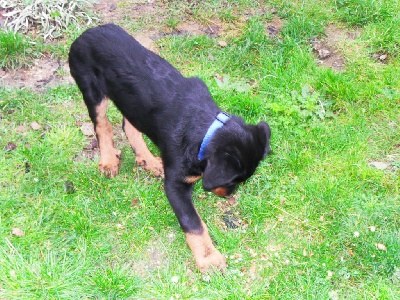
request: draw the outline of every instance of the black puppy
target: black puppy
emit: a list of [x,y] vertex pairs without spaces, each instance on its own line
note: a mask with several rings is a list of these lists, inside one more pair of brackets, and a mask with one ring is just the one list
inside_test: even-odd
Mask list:
[[[121,151],[114,148],[112,128],[106,116],[108,99],[112,100],[123,115],[123,128],[136,156],[136,162],[156,175],[165,177],[165,192],[184,232],[199,268],[203,271],[212,265],[223,269],[226,265],[226,259],[213,245],[206,226],[194,208],[192,201],[193,183],[203,176],[203,188],[223,197],[232,193],[237,185],[243,182],[253,174],[260,161],[270,150],[269,143],[271,132],[267,123],[261,122],[257,125],[247,125],[241,118],[223,113],[213,101],[205,84],[198,78],[186,78],[165,60],[142,46],[126,32],[116,25],[109,24],[87,30],[72,44],[69,55],[69,64],[71,73],[81,91],[95,129],[100,149],[100,157],[99,170],[109,177],[114,177],[118,172]],[[148,149],[142,137],[142,131],[160,148],[162,160],[153,156]]]

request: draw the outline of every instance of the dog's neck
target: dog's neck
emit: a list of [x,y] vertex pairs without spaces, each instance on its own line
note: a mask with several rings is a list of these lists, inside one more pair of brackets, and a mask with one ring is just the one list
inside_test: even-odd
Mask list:
[[198,159],[202,161],[205,157],[205,153],[208,145],[217,130],[225,125],[226,122],[231,118],[228,114],[224,112],[220,112],[216,117],[216,118],[210,126],[207,131],[205,135],[201,144],[200,149],[198,153]]

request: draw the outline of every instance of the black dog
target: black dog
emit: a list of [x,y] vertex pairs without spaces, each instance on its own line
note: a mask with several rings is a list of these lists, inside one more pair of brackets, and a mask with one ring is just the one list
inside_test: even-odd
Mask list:
[[[212,265],[223,269],[226,265],[226,259],[213,245],[206,226],[194,208],[192,201],[193,183],[203,176],[203,188],[222,197],[230,195],[238,185],[250,177],[264,156],[270,152],[269,143],[271,132],[267,123],[261,122],[257,125],[247,125],[241,118],[223,113],[213,101],[205,84],[198,78],[186,78],[165,60],[142,46],[122,29],[115,25],[109,24],[87,30],[72,44],[69,55],[69,64],[71,73],[81,91],[95,129],[100,149],[100,159],[99,168],[106,176],[113,177],[118,173],[120,155],[121,151],[114,148],[112,128],[106,116],[108,99],[112,100],[123,115],[123,129],[136,155],[136,162],[156,175],[165,177],[165,192],[185,234],[198,266],[203,271]],[[153,156],[148,149],[142,137],[142,131],[160,148],[162,160]]]

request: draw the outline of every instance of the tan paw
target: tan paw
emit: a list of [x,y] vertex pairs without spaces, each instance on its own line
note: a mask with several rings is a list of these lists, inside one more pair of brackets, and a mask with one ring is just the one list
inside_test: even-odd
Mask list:
[[164,170],[162,160],[160,157],[150,157],[145,159],[141,157],[136,157],[136,164],[140,166],[144,169],[148,171],[152,172],[155,177],[159,177],[164,178]]
[[105,175],[106,177],[111,178],[115,177],[119,172],[120,159],[121,155],[121,151],[117,149],[114,149],[113,153],[109,152],[107,156],[101,155],[99,166],[99,171]]
[[206,226],[202,221],[202,232],[198,234],[194,233],[185,233],[187,242],[194,256],[196,263],[202,273],[203,272],[215,269],[224,270],[227,266],[226,259],[213,245]]
[[211,271],[216,269],[219,270],[223,271],[225,270],[227,266],[226,259],[218,250],[214,248],[211,253],[210,253],[206,256],[195,256],[196,263],[199,268],[201,272]]

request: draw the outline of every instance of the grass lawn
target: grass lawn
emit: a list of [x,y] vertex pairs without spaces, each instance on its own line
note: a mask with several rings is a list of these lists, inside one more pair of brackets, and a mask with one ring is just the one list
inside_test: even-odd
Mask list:
[[[79,91],[74,84],[62,84],[41,91],[0,84],[0,299],[400,299],[400,1],[345,0],[339,1],[248,1],[208,1],[118,1],[113,9],[119,17],[115,22],[135,35],[146,34],[153,37],[153,48],[187,76],[199,76],[206,82],[215,100],[224,111],[242,116],[248,122],[268,121],[272,130],[272,154],[263,161],[252,178],[237,191],[234,200],[225,200],[203,191],[200,183],[195,187],[194,202],[204,220],[217,247],[227,258],[229,266],[225,273],[200,274],[163,190],[163,182],[136,166],[134,156],[121,130],[121,116],[113,106],[108,112],[114,130],[117,147],[123,151],[121,173],[113,179],[104,178],[97,170],[99,158],[93,135],[83,133],[82,128],[90,121]],[[65,62],[70,43],[82,30],[69,27],[58,43],[38,42],[35,37],[0,32],[0,62],[3,69],[15,69],[44,54]],[[132,7],[138,7],[143,10],[130,19]]]

